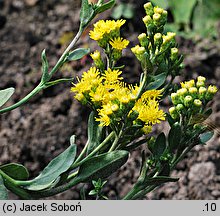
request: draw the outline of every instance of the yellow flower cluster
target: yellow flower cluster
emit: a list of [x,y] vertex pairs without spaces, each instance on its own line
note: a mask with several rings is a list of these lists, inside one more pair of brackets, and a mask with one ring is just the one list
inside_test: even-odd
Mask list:
[[105,48],[110,39],[117,38],[121,37],[120,36],[120,30],[121,26],[125,23],[125,20],[119,20],[115,21],[113,20],[109,20],[103,21],[105,20],[100,20],[94,24],[94,29],[90,31],[89,36],[90,34],[90,38],[98,42],[101,47]]
[[133,124],[141,123],[145,132],[150,131],[152,125],[160,122],[160,121],[165,119],[163,111],[159,109],[159,104],[157,100],[161,95],[162,92],[159,90],[149,90],[142,94],[141,98],[137,99],[137,96],[140,88],[136,86],[129,85],[123,82],[123,78],[121,76],[122,71],[116,70],[109,69],[105,70],[102,74],[97,68],[93,67],[88,70],[88,72],[83,72],[82,79],[78,79],[79,82],[72,87],[71,91],[75,93],[75,98],[81,102],[90,106],[94,109],[98,111],[98,117],[96,120],[100,122],[100,125],[105,126],[114,125],[120,122],[127,117],[129,117],[133,111],[136,111],[138,114],[135,119],[132,119]]
[[214,95],[216,94],[218,90],[216,86],[212,85],[209,85],[207,89],[205,82],[207,78],[200,76],[199,76],[196,81],[194,80],[187,81],[185,82],[181,82],[181,88],[176,92],[171,94],[171,98],[173,103],[175,106],[170,108],[170,111],[169,109],[171,115],[174,119],[179,117],[179,113],[180,114],[184,112],[199,113],[199,112],[204,110],[203,109],[208,102],[213,99]]

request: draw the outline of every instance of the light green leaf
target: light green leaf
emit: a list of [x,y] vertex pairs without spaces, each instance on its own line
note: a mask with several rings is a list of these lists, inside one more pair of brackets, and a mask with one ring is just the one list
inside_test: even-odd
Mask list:
[[0,90],[0,107],[4,105],[10,98],[13,94],[15,90],[15,89],[11,87],[3,90]]
[[90,51],[89,47],[88,49],[84,48],[79,48],[77,49],[73,50],[75,51],[70,52],[67,58],[67,61],[73,61],[78,60],[80,59],[86,55],[87,55]]
[[0,166],[0,169],[5,173],[12,178],[16,180],[27,180],[29,176],[28,170],[23,165],[14,163],[9,163],[11,164],[8,164]]
[[49,80],[49,76],[48,69],[49,71],[49,66],[46,55],[46,50],[44,49],[41,55],[42,65],[42,78],[41,78],[43,82],[47,82]]
[[163,85],[166,80],[167,74],[168,73],[162,73],[153,77],[154,79],[154,81],[150,82],[147,87],[147,90],[157,89]]
[[155,5],[153,6],[158,6],[164,9],[168,8],[168,1],[170,0],[151,0],[151,2]]
[[88,0],[82,0],[82,2],[80,14],[80,27],[82,28],[86,27],[94,16],[95,15],[94,10],[92,4],[89,4]]
[[213,131],[209,131],[209,132],[204,133],[199,136],[201,142],[204,144],[207,142],[213,137],[214,133]]
[[8,193],[6,188],[4,184],[4,181],[1,175],[0,176],[0,200],[7,200],[8,198]]
[[26,189],[35,191],[42,190],[49,187],[61,174],[68,170],[74,161],[76,154],[76,145],[70,145],[66,150],[51,161],[45,168],[41,173],[41,174],[34,179],[29,181],[19,181],[20,185],[24,186]]
[[194,7],[197,2],[197,0],[169,0],[169,5],[173,14],[174,18],[176,23],[180,23],[189,24],[190,22],[190,18],[192,14],[193,10]]
[[80,167],[78,175],[75,180],[81,182],[86,182],[94,180],[98,180],[100,178],[104,179],[105,178],[106,178],[116,171],[127,161],[129,154],[129,152],[122,150],[118,150],[108,153],[100,154],[102,155],[95,156],[89,159],[84,163]]
[[110,0],[110,1],[98,7],[95,12],[97,13],[95,14],[101,13],[113,7],[115,3],[115,0]]

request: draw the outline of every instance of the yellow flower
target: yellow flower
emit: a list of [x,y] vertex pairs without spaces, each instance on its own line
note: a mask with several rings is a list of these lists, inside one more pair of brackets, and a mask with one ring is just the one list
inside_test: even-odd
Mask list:
[[156,99],[161,97],[162,95],[163,90],[147,90],[149,91],[145,91],[142,95],[141,97],[142,99],[143,100]]
[[87,72],[83,72],[82,79],[77,78],[79,82],[76,84],[71,88],[71,91],[76,93],[75,98],[80,101],[84,99],[82,96],[82,95],[86,96],[83,94],[89,94],[89,93],[92,89],[96,89],[101,83],[102,82],[102,78],[100,77],[100,73],[98,69],[94,67],[91,67]]
[[97,49],[94,53],[90,54],[90,55],[94,61],[100,60],[101,58],[101,54]]
[[115,21],[113,20],[109,20],[103,21],[105,20],[99,20],[98,22],[94,24],[94,29],[90,31],[90,33],[89,34],[91,39],[98,41],[104,38],[104,37],[112,32],[119,30],[121,26],[125,23],[125,20],[119,20]]
[[118,81],[123,79],[122,77],[118,77],[121,75],[122,71],[116,70],[112,70],[109,68],[106,70],[105,71],[103,75],[105,82],[106,83],[114,83],[118,82]]
[[99,118],[95,118],[97,119],[95,120],[100,122],[100,126],[109,126],[111,122],[111,120],[109,116],[105,114],[101,113],[99,114]]
[[189,80],[191,81],[182,82],[180,83],[182,88],[184,88],[188,89],[192,87],[195,87],[195,81],[193,80]]
[[121,50],[127,47],[129,43],[129,41],[125,39],[119,37],[117,38],[116,38],[109,42],[114,49]]
[[144,122],[144,123],[148,125],[152,125],[158,123],[159,123],[163,120],[165,120],[165,114],[162,109],[161,111],[159,108],[159,102],[154,99],[150,99],[147,101],[146,101],[141,98],[135,103],[133,110],[136,110],[139,114],[138,119],[139,119]]

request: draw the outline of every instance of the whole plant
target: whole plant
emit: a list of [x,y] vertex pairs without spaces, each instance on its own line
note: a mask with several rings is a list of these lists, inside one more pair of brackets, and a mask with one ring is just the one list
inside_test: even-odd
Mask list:
[[[13,105],[1,109],[0,113],[3,114],[23,105],[31,98],[42,90],[62,82],[72,82],[71,92],[73,92],[74,98],[91,111],[88,120],[88,139],[81,152],[77,152],[74,135],[70,137],[70,146],[48,164],[36,178],[30,180],[28,171],[23,165],[14,163],[0,165],[0,199],[7,199],[7,191],[9,190],[23,199],[37,199],[52,196],[65,191],[77,185],[91,184],[93,189],[84,193],[82,198],[86,199],[91,196],[97,199],[108,199],[102,190],[111,174],[119,170],[126,163],[132,152],[143,146],[139,176],[130,191],[123,197],[116,197],[120,199],[143,199],[147,193],[168,182],[175,182],[179,179],[171,176],[172,171],[181,160],[197,145],[204,145],[213,135],[213,131],[203,122],[208,118],[212,111],[209,104],[218,90],[215,85],[207,85],[205,77],[200,76],[195,80],[184,81],[178,85],[174,85],[173,81],[181,73],[183,58],[179,53],[175,38],[176,34],[172,32],[163,33],[167,20],[167,11],[148,2],[144,6],[146,14],[143,18],[143,22],[146,27],[146,31],[138,36],[139,44],[131,47],[131,51],[140,63],[142,69],[135,74],[139,74],[139,81],[133,84],[124,81],[123,74],[124,65],[120,65],[119,61],[123,55],[123,50],[128,48],[131,42],[121,36],[121,29],[127,20],[99,20],[93,25],[93,29],[89,33],[89,37],[97,42],[98,48],[90,54],[93,62],[90,68],[75,79],[69,78],[53,80],[53,75],[66,63],[77,60],[89,53],[89,49],[80,48],[74,49],[76,43],[86,28],[97,14],[101,13],[113,6],[116,1],[112,0],[105,3],[103,0],[95,1],[82,0],[79,31],[53,68],[49,72],[49,63],[47,59],[45,49],[42,53],[42,76],[39,85],[25,97]],[[0,91],[0,105],[3,106],[10,98],[14,91],[13,87]],[[163,132],[155,134],[154,126],[166,121],[169,125],[169,131],[167,135]],[[166,113],[160,106],[161,102],[168,97],[173,105]]]

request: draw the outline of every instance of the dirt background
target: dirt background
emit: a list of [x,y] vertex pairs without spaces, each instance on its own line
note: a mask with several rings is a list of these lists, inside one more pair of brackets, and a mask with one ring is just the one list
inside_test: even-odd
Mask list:
[[[79,21],[80,0],[75,0],[0,0],[0,90],[12,86],[17,90],[7,105],[15,103],[29,92],[39,83],[41,75],[40,68],[41,68],[40,53],[46,48],[50,66],[54,65],[65,47],[61,39],[76,34]],[[37,175],[48,163],[54,157],[63,151],[69,144],[69,138],[72,134],[76,134],[76,143],[80,152],[86,140],[86,132],[88,115],[89,111],[74,100],[70,90],[71,84],[64,83],[50,88],[40,93],[23,106],[9,113],[0,116],[0,163],[18,162],[26,166],[30,172],[32,177]],[[172,176],[181,178],[178,183],[170,183],[149,194],[146,199],[220,199],[220,140],[217,134],[206,146],[198,146],[178,165]],[[215,84],[220,88],[220,48],[219,39],[212,41],[207,39],[195,42],[178,37],[179,48],[185,56],[185,68],[181,77],[175,81],[194,78],[199,74],[207,77],[209,83]],[[136,180],[140,166],[140,151],[134,151],[126,166],[122,167],[120,171],[112,175],[104,190],[105,195],[112,199],[118,199],[126,194]],[[144,13],[142,6],[146,1],[138,1],[130,0],[137,12],[132,20],[128,20],[123,31],[124,36],[131,41],[130,47],[137,43],[137,35],[145,30],[144,25],[140,21]],[[70,64],[56,74],[55,78],[72,77],[80,74],[91,65],[91,60],[88,56],[81,60]],[[125,64],[124,77],[131,82],[136,81],[140,70],[139,64],[133,57],[131,52],[127,49],[121,62]],[[220,121],[220,93],[214,99],[212,120],[214,124],[219,125]],[[66,192],[49,199],[80,199],[78,186]],[[93,51],[96,45],[88,37],[85,33],[77,46],[90,47]],[[108,11],[97,18],[109,18],[112,12]],[[168,109],[169,101],[163,103],[163,109]],[[15,195],[10,194],[10,199],[18,199]],[[163,130],[165,126],[161,125],[156,130]]]

